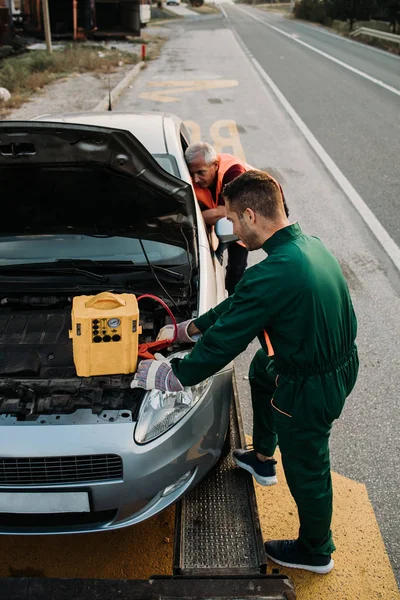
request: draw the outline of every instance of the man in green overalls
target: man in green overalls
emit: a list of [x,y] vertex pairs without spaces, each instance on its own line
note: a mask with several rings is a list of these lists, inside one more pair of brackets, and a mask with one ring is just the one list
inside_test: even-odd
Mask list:
[[[332,510],[332,490],[328,441],[333,421],[339,417],[345,401],[356,381],[358,370],[358,357],[355,343],[357,323],[347,285],[338,262],[319,239],[303,234],[298,223],[290,224],[286,216],[280,191],[275,181],[267,174],[260,171],[248,171],[226,186],[224,192],[228,218],[232,221],[235,232],[249,250],[263,249],[268,255],[263,261],[246,270],[233,295],[197,319],[178,324],[178,341],[187,342],[199,338],[191,353],[182,360],[163,361],[142,361],[131,385],[140,387],[176,391],[195,384],[216,373],[241,353],[256,336],[262,345],[253,359],[249,374],[254,415],[253,450],[235,450],[234,457],[236,463],[253,474],[262,486],[277,483],[273,453],[278,443],[288,485],[297,505],[300,523],[298,540],[278,540],[265,543],[267,556],[281,565],[306,569],[318,573],[328,573],[333,567],[331,553],[335,550],[330,529]],[[171,337],[167,326],[159,333],[166,338]]]

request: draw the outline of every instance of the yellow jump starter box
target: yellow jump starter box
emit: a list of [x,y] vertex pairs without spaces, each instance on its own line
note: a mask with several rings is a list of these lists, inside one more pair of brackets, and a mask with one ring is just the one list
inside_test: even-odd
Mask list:
[[136,371],[138,354],[138,340],[140,332],[138,303],[134,294],[114,294],[110,292],[103,292],[94,296],[78,296],[73,298],[72,315],[72,329],[69,333],[73,346],[73,356],[77,375],[83,377],[118,374],[128,374]]

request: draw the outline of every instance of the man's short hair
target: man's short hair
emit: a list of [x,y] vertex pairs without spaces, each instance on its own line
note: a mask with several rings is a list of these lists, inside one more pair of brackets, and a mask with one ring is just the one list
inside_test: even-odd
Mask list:
[[206,142],[197,142],[189,145],[185,152],[185,159],[188,165],[191,165],[197,159],[200,157],[204,159],[205,164],[208,165],[212,164],[217,159],[217,155],[214,149],[211,145]]
[[240,216],[242,216],[247,207],[266,218],[272,220],[282,215],[282,208],[287,215],[288,212],[280,185],[268,173],[258,170],[249,170],[239,176],[231,182],[224,186],[222,193],[224,197],[228,200],[232,209]]

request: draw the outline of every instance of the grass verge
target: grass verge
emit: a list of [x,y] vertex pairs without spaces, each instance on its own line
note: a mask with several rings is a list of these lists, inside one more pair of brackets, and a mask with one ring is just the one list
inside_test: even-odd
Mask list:
[[400,56],[400,45],[398,42],[394,42],[369,36],[365,34],[360,35],[356,37],[350,36],[350,34],[348,33],[339,32],[337,32],[353,41],[363,44],[366,44],[385,51],[396,55]]
[[215,14],[220,13],[220,9],[213,3],[209,3],[205,4],[201,5],[203,6],[197,7],[192,6],[188,3],[187,8],[199,14],[205,14],[203,15],[211,14]]
[[272,10],[276,12],[280,12],[289,13],[290,11],[291,5],[290,3],[286,3],[280,2],[282,3],[276,3],[258,4],[257,3],[256,8],[261,8],[259,9],[268,11]]
[[146,55],[146,60],[153,60],[159,56],[161,51],[162,47],[168,39],[168,35],[152,35],[146,32],[142,32],[142,36],[137,38],[137,37],[128,38],[129,42],[136,45],[140,44],[140,45],[144,44],[147,46]]
[[45,51],[33,51],[20,56],[4,59],[0,64],[0,87],[4,87],[10,91],[12,95],[11,100],[5,104],[0,101],[0,110],[17,108],[26,101],[29,96],[55,80],[73,73],[91,72],[101,74],[112,72],[126,64],[136,64],[141,59],[135,54],[107,49],[100,46],[86,46],[75,44],[55,51],[50,55]]

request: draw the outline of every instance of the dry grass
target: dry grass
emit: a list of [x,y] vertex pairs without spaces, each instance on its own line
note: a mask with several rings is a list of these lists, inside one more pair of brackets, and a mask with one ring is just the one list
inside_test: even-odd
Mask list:
[[288,13],[290,12],[290,3],[286,3],[282,2],[281,3],[277,3],[257,4],[256,6],[257,8],[268,11],[271,10]]
[[168,36],[158,35],[152,35],[146,32],[142,31],[142,35],[140,39],[142,44],[143,43],[147,45],[147,50],[146,54],[147,60],[152,60],[156,59],[160,55],[162,47],[166,42],[168,40]]
[[366,35],[360,35],[356,37],[353,37],[348,34],[341,34],[347,37],[353,41],[372,46],[378,48],[396,55],[400,56],[400,46],[398,42],[395,43],[387,40],[380,39]]
[[200,14],[215,14],[220,13],[220,10],[215,4],[211,3],[207,3],[199,7],[195,7],[188,4],[188,9]]
[[[353,41],[363,44],[367,44],[386,51],[400,56],[400,44],[386,40],[368,36],[363,34],[356,37],[350,36],[349,27],[349,23],[345,21],[333,20],[331,28],[345,37],[347,37]],[[370,26],[368,22],[355,23],[354,30],[361,26],[366,27]],[[373,20],[370,23],[371,28],[375,28]]]
[[[7,109],[18,108],[33,93],[41,89],[58,78],[74,73],[81,73],[88,72],[103,73],[112,72],[125,64],[135,64],[139,59],[138,55],[103,48],[99,46],[83,46],[76,43],[61,50],[56,50],[51,56],[44,51],[32,51],[24,55],[3,60],[0,64],[0,87],[4,87],[11,92],[12,98],[6,105]],[[5,107],[0,101],[0,110]]]

